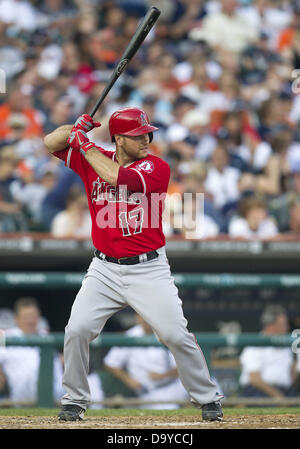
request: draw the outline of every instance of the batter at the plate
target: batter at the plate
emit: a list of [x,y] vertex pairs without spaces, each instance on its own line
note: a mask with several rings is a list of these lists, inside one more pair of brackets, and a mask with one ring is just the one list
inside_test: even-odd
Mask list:
[[149,145],[157,128],[152,127],[145,112],[137,108],[127,108],[115,112],[109,119],[110,136],[116,147],[115,152],[105,150],[90,142],[86,133],[100,124],[87,115],[80,116],[74,126],[68,125],[59,128],[45,138],[45,143],[50,152],[60,159],[80,176],[85,185],[92,222],[92,238],[95,248],[95,256],[90,265],[74,302],[65,332],[64,354],[65,366],[63,385],[67,393],[62,399],[62,408],[59,414],[59,420],[75,420],[82,419],[90,398],[89,388],[87,380],[89,365],[89,344],[102,330],[107,320],[116,312],[129,305],[151,326],[161,342],[169,348],[175,358],[179,376],[193,403],[202,409],[202,419],[207,420],[221,420],[223,416],[220,401],[222,397],[211,378],[202,352],[193,334],[188,331],[178,292],[173,280],[165,251],[165,239],[162,229],[162,213],[170,176],[170,168],[165,161],[149,153]]

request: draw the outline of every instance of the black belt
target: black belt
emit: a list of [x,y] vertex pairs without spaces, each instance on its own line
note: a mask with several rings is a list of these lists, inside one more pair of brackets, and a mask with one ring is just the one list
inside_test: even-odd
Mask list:
[[123,265],[132,265],[144,262],[149,261],[158,257],[158,253],[155,250],[150,252],[135,256],[117,259],[106,255],[98,250],[95,250],[95,256],[101,260],[105,260],[109,262],[118,264]]

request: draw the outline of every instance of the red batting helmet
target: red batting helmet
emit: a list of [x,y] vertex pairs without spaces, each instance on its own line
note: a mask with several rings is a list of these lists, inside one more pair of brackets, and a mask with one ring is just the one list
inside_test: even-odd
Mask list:
[[142,110],[138,108],[124,108],[113,113],[109,120],[109,131],[113,142],[115,134],[120,134],[128,136],[137,136],[148,133],[151,141],[153,137],[152,132],[159,129],[151,125],[150,125],[148,117],[146,113]]

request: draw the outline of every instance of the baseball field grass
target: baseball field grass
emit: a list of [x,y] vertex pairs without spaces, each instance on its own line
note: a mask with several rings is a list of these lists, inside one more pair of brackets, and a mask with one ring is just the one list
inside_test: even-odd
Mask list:
[[300,429],[300,407],[290,407],[250,408],[224,408],[224,418],[222,422],[202,422],[201,411],[195,408],[184,408],[176,410],[118,409],[90,409],[86,412],[84,420],[75,422],[60,422],[57,418],[58,409],[28,408],[24,409],[20,408],[0,408],[0,429],[82,429],[205,429]]
[[[86,413],[85,417],[94,416],[104,417],[115,416],[191,416],[198,416],[202,413],[197,408],[184,408],[176,410],[168,410],[126,409],[107,408],[103,409],[89,409]],[[300,415],[300,407],[291,407],[283,408],[285,407],[255,408],[237,408],[223,408],[224,414],[228,416],[237,415],[274,415],[295,414]],[[59,409],[55,408],[0,408],[0,416],[57,416]]]

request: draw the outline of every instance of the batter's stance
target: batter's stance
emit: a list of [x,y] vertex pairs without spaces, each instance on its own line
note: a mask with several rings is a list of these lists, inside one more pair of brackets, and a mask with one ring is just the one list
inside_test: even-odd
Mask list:
[[59,128],[45,138],[45,143],[50,152],[60,159],[80,176],[85,185],[92,222],[92,238],[96,251],[74,302],[65,332],[64,351],[65,367],[63,385],[67,393],[62,399],[62,408],[59,414],[59,420],[82,420],[90,399],[87,377],[89,368],[89,344],[102,330],[106,322],[115,312],[129,305],[150,324],[162,343],[168,347],[176,360],[179,376],[193,403],[202,409],[202,419],[207,420],[221,420],[223,415],[220,400],[223,396],[219,394],[210,376],[205,360],[193,334],[189,333],[177,289],[174,283],[165,251],[165,239],[162,229],[163,200],[168,188],[170,169],[165,161],[148,153],[150,143],[157,128],[151,125],[145,112],[137,108],[126,108],[113,113],[109,121],[110,135],[116,146],[116,152],[106,151],[89,141],[86,133],[101,124],[85,114],[77,120],[74,127],[67,125]]

